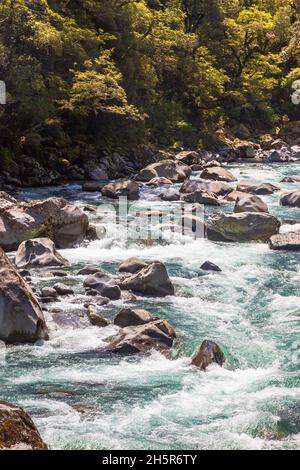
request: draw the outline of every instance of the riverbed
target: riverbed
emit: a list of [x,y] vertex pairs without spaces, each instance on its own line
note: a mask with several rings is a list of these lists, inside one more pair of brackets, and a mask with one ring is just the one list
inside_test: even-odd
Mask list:
[[[69,277],[61,279],[53,277],[48,269],[33,275],[33,283],[40,287],[62,282],[73,286],[75,295],[50,305],[45,313],[50,332],[50,341],[28,346],[15,346],[0,350],[0,376],[1,398],[24,407],[30,414],[50,449],[299,449],[300,445],[300,253],[274,252],[265,244],[240,244],[215,242],[172,233],[167,230],[159,241],[129,240],[122,236],[122,230],[117,238],[109,237],[112,220],[103,218],[101,222],[108,231],[104,238],[77,248],[60,251],[70,264],[65,270]],[[76,274],[85,264],[94,264],[113,273],[117,272],[120,263],[131,256],[138,256],[147,262],[158,259],[165,263],[176,291],[175,295],[161,299],[140,297],[133,301],[127,301],[125,306],[147,309],[156,316],[167,319],[175,329],[178,337],[171,360],[156,352],[146,357],[99,357],[95,350],[117,331],[114,325],[103,328],[89,326],[84,305],[83,277]],[[274,183],[285,189],[297,189],[299,184],[279,183],[284,176],[300,176],[300,164],[249,164],[233,164],[230,169],[239,179]],[[83,193],[79,184],[57,187],[31,188],[18,192],[21,199],[39,199],[60,195],[82,207],[89,205],[99,209],[106,202],[96,193]],[[212,364],[205,373],[190,367],[190,357],[205,338],[216,341],[225,352],[226,362],[223,368]],[[157,197],[157,189],[143,188],[138,206],[142,210],[167,210],[178,203],[162,202]],[[261,197],[268,205],[271,213],[282,219],[300,219],[299,209],[280,207],[278,193]],[[103,307],[103,315],[112,321],[124,303],[120,300]],[[206,259],[212,261],[223,270],[219,273],[203,273],[199,268]],[[52,319],[55,308],[62,309],[70,321],[60,326]],[[206,215],[225,208],[206,207]],[[99,214],[90,212],[91,221],[98,222]],[[233,210],[233,204],[228,204],[224,210]],[[281,230],[291,230],[290,226],[284,225]]]

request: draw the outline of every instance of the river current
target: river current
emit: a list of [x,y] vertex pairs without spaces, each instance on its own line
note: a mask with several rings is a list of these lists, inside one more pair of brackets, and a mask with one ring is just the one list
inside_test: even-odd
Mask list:
[[[24,407],[32,417],[46,443],[54,449],[300,449],[300,303],[300,253],[272,252],[266,244],[250,244],[218,243],[205,240],[194,240],[188,236],[173,237],[166,231],[163,240],[149,243],[106,237],[78,248],[60,251],[70,264],[65,270],[69,276],[63,279],[51,277],[48,269],[32,277],[39,288],[61,282],[74,286],[75,295],[48,306],[45,316],[50,330],[50,341],[30,346],[17,346],[0,349],[0,398]],[[176,291],[175,296],[160,299],[140,297],[125,305],[134,308],[145,308],[155,315],[168,320],[174,326],[178,337],[172,361],[155,352],[148,357],[99,357],[95,350],[117,331],[115,326],[100,328],[90,326],[86,318],[84,303],[83,277],[76,274],[85,264],[95,264],[111,272],[117,272],[120,263],[131,256],[137,256],[146,261],[158,259],[165,262]],[[231,170],[239,179],[277,183],[284,189],[296,189],[300,184],[279,183],[284,176],[300,176],[300,164],[278,165],[250,164],[232,165]],[[61,187],[25,189],[19,192],[19,198],[44,198],[55,195],[64,197],[82,207],[88,204],[98,208],[104,202],[98,193],[83,193],[78,184]],[[226,362],[223,368],[213,364],[205,373],[190,367],[190,357],[205,338],[216,341],[225,352]],[[263,197],[271,213],[283,219],[300,219],[299,209],[279,207],[279,194]],[[165,209],[176,204],[158,200],[155,189],[142,190],[140,209]],[[123,305],[121,300],[102,308],[105,318],[113,319]],[[201,273],[200,267],[208,259],[221,267],[222,273]],[[62,324],[55,323],[52,311],[61,308],[69,320]],[[112,223],[104,218],[101,222],[108,227]],[[207,208],[205,213],[223,209],[214,208]],[[226,210],[232,210],[234,204],[226,206]],[[91,221],[99,217],[91,213]],[[285,224],[281,230],[292,229]]]

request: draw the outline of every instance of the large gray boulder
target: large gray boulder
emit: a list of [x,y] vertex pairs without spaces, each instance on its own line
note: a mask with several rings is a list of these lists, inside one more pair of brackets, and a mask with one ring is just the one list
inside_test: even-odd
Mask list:
[[144,182],[148,182],[155,178],[159,177],[166,178],[174,183],[182,182],[188,178],[191,173],[191,169],[186,165],[182,164],[177,161],[169,160],[165,160],[149,165],[140,171],[136,178],[138,182],[139,181]]
[[220,200],[212,193],[208,193],[204,191],[197,191],[191,193],[183,194],[182,193],[181,199],[186,202],[189,203],[196,203],[204,205],[217,206],[221,204]]
[[122,328],[130,326],[134,326],[143,325],[155,320],[153,316],[148,311],[141,309],[137,309],[123,308],[118,314],[114,320],[114,324]]
[[272,250],[297,251],[300,251],[300,231],[296,232],[293,232],[274,235],[272,236],[270,240],[269,245]]
[[279,220],[275,217],[267,213],[251,212],[244,212],[242,213],[226,213],[214,214],[208,219],[206,227],[208,238],[215,241],[239,242],[262,241],[268,241],[270,237],[278,233],[281,225]]
[[88,230],[89,224],[87,215],[78,207],[62,198],[51,198],[41,201],[24,202],[12,203],[7,207],[3,209],[0,206],[0,246],[7,251],[17,249],[20,243],[26,240],[41,237],[47,237],[54,241],[57,248],[68,248],[73,247],[83,241]]
[[138,258],[133,257],[124,261],[119,267],[119,272],[128,273],[134,274],[138,272],[142,269],[148,266],[144,261]]
[[151,264],[137,273],[127,278],[121,282],[121,288],[125,290],[129,290],[146,295],[162,297],[170,295],[174,295],[175,290],[173,285],[168,275],[167,269],[164,264],[158,261],[156,261]]
[[267,204],[259,197],[254,195],[246,195],[242,197],[237,198],[234,210],[235,213],[248,212],[258,212],[267,213],[269,212]]
[[0,249],[0,340],[9,343],[31,343],[41,339],[48,339],[48,333],[43,313],[40,305],[31,289],[19,274],[1,248]]
[[197,352],[195,354],[192,359],[192,365],[197,367],[204,371],[205,371],[210,364],[216,363],[222,367],[225,361],[225,357],[223,352],[219,346],[213,341],[205,340],[201,345]]
[[200,155],[195,151],[182,151],[175,156],[176,160],[177,160],[180,162],[190,166],[194,164],[198,164],[200,160]]
[[205,168],[201,174],[201,178],[215,181],[232,182],[237,181],[237,178],[228,170],[222,167],[207,167],[209,168]]
[[180,192],[177,190],[173,188],[167,188],[169,189],[165,189],[160,192],[159,197],[164,201],[173,202],[171,201],[176,201],[180,200]]
[[135,181],[127,180],[120,181],[112,182],[102,187],[101,192],[103,196],[113,199],[117,199],[120,197],[126,197],[130,200],[139,200],[139,185]]
[[283,206],[296,207],[300,208],[300,190],[295,190],[297,191],[290,192],[281,196],[280,200],[280,204]]
[[165,320],[154,320],[154,321],[141,325],[133,327],[132,326],[124,328],[118,336],[112,340],[105,350],[111,354],[130,355],[149,353],[153,350],[157,350],[164,354],[168,353],[173,344],[176,337],[176,333],[170,324]]
[[53,241],[47,238],[37,238],[39,239],[27,240],[20,244],[16,254],[15,261],[16,266],[20,269],[31,268],[42,268],[48,266],[62,266],[67,264],[67,260],[63,258],[63,257],[56,249]]
[[193,193],[197,191],[206,193],[211,194],[216,197],[223,196],[232,192],[232,187],[228,184],[223,182],[219,182],[211,181],[200,179],[195,179],[193,180],[189,180],[183,183],[182,188],[181,186],[180,192],[184,194],[188,194]]
[[37,429],[29,415],[21,408],[6,402],[0,400],[0,450],[47,450],[47,446],[41,437]]
[[84,282],[84,286],[85,288],[93,291],[97,291],[101,296],[109,298],[111,300],[117,300],[121,298],[121,291],[115,280],[112,276],[107,273],[103,272],[99,272],[92,275],[88,276]]
[[236,189],[236,191],[240,191],[242,192],[260,195],[267,195],[272,194],[276,191],[280,190],[280,187],[277,186],[270,183],[258,183],[245,181],[241,181],[238,185]]

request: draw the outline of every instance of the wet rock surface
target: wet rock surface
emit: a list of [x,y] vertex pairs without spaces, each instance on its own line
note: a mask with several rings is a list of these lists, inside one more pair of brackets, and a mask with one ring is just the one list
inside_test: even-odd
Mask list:
[[21,408],[6,402],[0,400],[0,450],[47,450],[47,445],[42,439],[37,429],[29,415]]

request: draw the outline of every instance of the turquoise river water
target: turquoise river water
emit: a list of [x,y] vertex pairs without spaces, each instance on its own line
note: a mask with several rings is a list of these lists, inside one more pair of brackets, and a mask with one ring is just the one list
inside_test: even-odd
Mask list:
[[[180,236],[172,239],[166,230],[163,240],[147,243],[107,237],[81,247],[61,251],[69,261],[67,280],[52,278],[48,270],[33,276],[33,282],[40,287],[63,281],[75,287],[75,295],[50,306],[45,314],[50,330],[50,341],[35,345],[0,348],[0,398],[24,407],[31,415],[45,441],[53,449],[300,449],[300,304],[300,253],[272,252],[266,244],[235,244],[217,243]],[[116,332],[114,325],[103,329],[90,326],[85,319],[83,278],[75,273],[86,264],[95,264],[115,273],[121,261],[137,255],[147,261],[158,259],[165,262],[176,289],[176,296],[160,299],[139,297],[127,306],[149,309],[155,315],[168,320],[174,327],[178,336],[172,361],[155,352],[148,357],[102,358],[94,351]],[[300,176],[300,164],[285,165],[246,164],[230,168],[239,179],[278,183],[285,176]],[[82,193],[78,184],[63,187],[27,189],[19,193],[20,198],[43,198],[55,195],[63,196],[81,206],[88,204],[99,207],[103,202],[98,194]],[[215,340],[224,350],[227,360],[223,369],[213,364],[205,374],[189,366],[189,358],[205,338]],[[300,219],[299,209],[279,207],[279,194],[263,197],[273,214],[285,219]],[[142,190],[142,197],[138,204],[141,209],[165,209],[176,203],[161,202],[156,196],[156,190]],[[222,267],[222,272],[201,275],[200,266],[207,259]],[[103,314],[112,320],[122,305],[121,300],[104,307]],[[62,308],[68,321],[57,325],[51,310],[56,307]],[[280,183],[281,189],[293,189],[300,185]],[[110,220],[104,217],[103,225],[109,228]],[[290,226],[283,226],[281,230],[290,230]],[[91,214],[91,219],[97,219],[98,215]],[[230,204],[225,210],[233,210]]]

